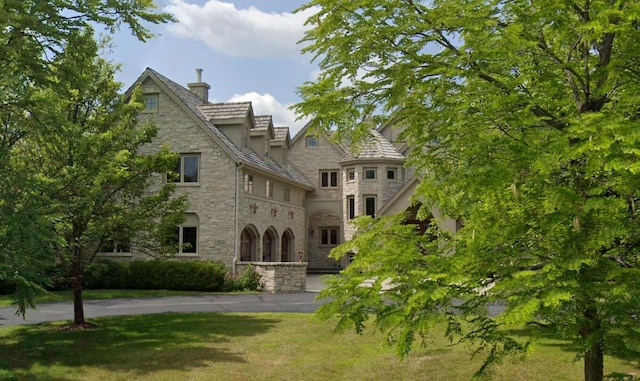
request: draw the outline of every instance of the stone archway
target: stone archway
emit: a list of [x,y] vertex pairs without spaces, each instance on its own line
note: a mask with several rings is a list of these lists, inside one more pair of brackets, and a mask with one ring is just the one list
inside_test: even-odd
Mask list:
[[240,242],[240,261],[257,261],[257,249],[258,235],[257,231],[253,225],[248,225],[241,231]]
[[291,230],[287,228],[283,233],[281,240],[281,251],[280,262],[290,262],[294,261],[294,247],[295,247],[293,234]]
[[278,235],[274,228],[270,227],[264,232],[262,240],[262,262],[273,262],[277,261],[277,247]]

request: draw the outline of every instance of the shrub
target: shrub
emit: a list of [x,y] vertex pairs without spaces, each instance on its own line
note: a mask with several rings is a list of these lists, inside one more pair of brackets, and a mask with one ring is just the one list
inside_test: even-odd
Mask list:
[[139,289],[158,289],[192,291],[204,291],[215,292],[224,290],[226,270],[222,263],[205,261],[138,260],[130,262],[98,261],[91,265],[85,273],[85,280],[84,284],[86,288]]
[[107,260],[102,260],[98,261],[95,261],[87,267],[84,273],[83,282],[83,287],[87,289],[123,289],[128,288],[129,284],[130,274],[128,263],[126,262]]
[[250,265],[244,271],[240,276],[236,277],[229,275],[227,276],[225,289],[228,291],[259,291],[262,289],[261,280],[261,276],[257,271],[255,267]]

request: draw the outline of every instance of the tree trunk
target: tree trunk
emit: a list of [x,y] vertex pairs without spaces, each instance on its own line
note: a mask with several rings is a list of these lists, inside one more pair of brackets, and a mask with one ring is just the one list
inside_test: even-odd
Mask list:
[[78,260],[78,263],[74,264],[73,273],[73,290],[74,312],[74,325],[79,326],[83,326],[86,324],[84,316],[83,302],[82,295],[82,267]]
[[598,335],[584,355],[584,381],[603,381],[604,377],[603,362],[603,355],[602,340],[599,333],[597,333],[600,328],[600,323],[596,307],[590,306],[584,310],[583,315],[584,319],[580,331],[580,336],[586,341],[590,341],[594,339],[592,336],[594,333]]
[[603,357],[602,342],[598,341],[585,353],[584,362],[584,381],[603,381]]

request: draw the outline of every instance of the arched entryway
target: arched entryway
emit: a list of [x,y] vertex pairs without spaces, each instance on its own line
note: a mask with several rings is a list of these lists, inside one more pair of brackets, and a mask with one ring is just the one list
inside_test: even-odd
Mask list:
[[290,229],[284,230],[281,240],[281,262],[291,262],[295,260],[293,251],[294,245],[294,238],[293,234]]
[[265,231],[263,236],[262,243],[262,262],[273,262],[277,260],[276,258],[277,238],[278,236],[276,231],[271,227]]
[[257,261],[257,247],[258,237],[257,230],[252,225],[248,225],[242,230],[240,238],[240,261]]

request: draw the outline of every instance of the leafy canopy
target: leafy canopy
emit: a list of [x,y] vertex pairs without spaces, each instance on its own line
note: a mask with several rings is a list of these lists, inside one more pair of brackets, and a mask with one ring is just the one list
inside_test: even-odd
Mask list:
[[[43,271],[50,265],[57,254],[55,249],[65,241],[54,228],[58,221],[50,200],[53,195],[45,193],[55,188],[48,181],[52,173],[43,173],[41,168],[33,167],[44,155],[24,143],[27,137],[38,144],[48,141],[52,146],[65,126],[58,116],[61,107],[56,96],[58,89],[61,96],[65,95],[63,82],[74,79],[60,67],[71,39],[89,23],[99,26],[106,26],[111,31],[127,26],[136,38],[144,41],[152,36],[146,25],[171,21],[170,15],[158,12],[152,0],[0,0],[0,259],[0,280],[9,280],[19,285],[17,297],[22,312],[40,286],[48,283]],[[93,98],[94,102],[104,102],[103,109],[112,106],[109,100]],[[112,83],[109,89],[92,89],[96,91],[113,91],[120,86]],[[115,116],[110,120],[103,115],[103,123],[113,122]],[[30,149],[33,156],[25,157],[24,153]],[[85,104],[81,104],[78,109],[84,109]],[[89,40],[89,47],[96,46]]]
[[[421,180],[413,199],[421,202],[423,219],[436,206],[446,215],[464,220],[464,227],[452,237],[440,231],[437,245],[402,226],[402,217],[361,222],[357,238],[334,252],[335,256],[357,251],[354,262],[324,295],[336,298],[319,311],[322,316],[340,315],[342,324],[361,328],[371,315],[406,354],[416,334],[424,334],[432,324],[445,318],[454,337],[477,340],[490,349],[486,366],[499,359],[503,349],[527,349],[509,339],[499,327],[532,324],[572,341],[578,354],[585,357],[585,379],[602,379],[602,353],[634,355],[639,352],[640,280],[639,260],[640,114],[639,1],[531,1],[476,0],[466,1],[368,0],[312,0],[303,8],[318,7],[305,38],[322,71],[316,80],[299,88],[303,101],[294,107],[300,113],[312,116],[315,129],[332,130],[356,143],[365,136],[371,120],[394,122],[411,148],[410,160]],[[496,316],[487,317],[487,307],[502,302],[506,310]],[[393,291],[380,293],[381,282],[389,277],[396,286]],[[379,281],[371,289],[361,288],[362,280],[373,277]]]

